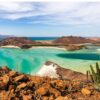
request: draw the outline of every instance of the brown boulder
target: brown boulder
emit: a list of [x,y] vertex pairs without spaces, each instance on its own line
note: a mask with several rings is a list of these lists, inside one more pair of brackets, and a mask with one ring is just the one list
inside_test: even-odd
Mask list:
[[4,80],[2,80],[4,84],[7,84],[9,81],[9,76],[5,75],[1,78]]
[[22,96],[23,100],[33,100],[31,95],[24,95]]
[[82,94],[85,95],[91,95],[91,91],[90,90],[86,88],[82,88],[81,91]]
[[60,96],[55,99],[56,100],[69,100],[68,97],[64,97]]
[[54,99],[53,95],[50,95],[49,100],[54,100]]
[[50,88],[49,90],[50,94],[53,94],[55,98],[56,97],[57,97],[61,95],[61,93],[57,90],[53,88]]
[[48,93],[48,89],[44,87],[41,87],[37,89],[36,92],[36,93],[40,95],[44,95]]
[[16,75],[16,71],[11,71],[7,74],[10,76],[11,76],[11,77]]
[[14,78],[15,82],[22,81],[26,79],[26,76],[24,75],[20,75]]
[[44,96],[43,95],[42,100],[48,100],[49,98],[50,97]]
[[26,87],[28,85],[26,83],[22,83],[16,87],[18,88],[16,89],[20,89],[19,90]]

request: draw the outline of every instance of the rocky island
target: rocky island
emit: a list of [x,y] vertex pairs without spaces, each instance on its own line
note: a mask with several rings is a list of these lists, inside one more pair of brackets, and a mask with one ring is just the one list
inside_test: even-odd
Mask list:
[[98,39],[94,40],[96,39],[91,38],[87,38],[72,36],[66,36],[68,37],[63,37],[55,39],[56,40],[42,41],[34,41],[29,39],[25,37],[11,37],[4,39],[0,41],[0,46],[3,47],[8,47],[6,46],[10,47],[14,47],[14,46],[18,48],[19,47],[25,49],[31,48],[32,46],[39,47],[37,46],[48,47],[53,47],[64,48],[71,51],[76,50],[77,50],[81,49],[86,48],[85,45],[87,43],[93,43],[91,44],[96,43],[98,43]]

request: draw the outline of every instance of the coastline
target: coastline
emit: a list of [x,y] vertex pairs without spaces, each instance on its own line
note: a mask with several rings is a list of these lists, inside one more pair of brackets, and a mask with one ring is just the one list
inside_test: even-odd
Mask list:
[[[50,48],[63,50],[68,50],[63,47],[59,47],[47,46],[33,46],[29,49],[36,48]],[[0,48],[20,48],[20,47],[12,45],[8,45],[4,46],[0,46]]]
[[4,46],[0,46],[0,48],[20,48],[20,47],[12,45],[8,45]]
[[63,50],[68,50],[63,47],[64,48],[60,47],[47,46],[34,46],[29,49],[36,48],[50,48]]

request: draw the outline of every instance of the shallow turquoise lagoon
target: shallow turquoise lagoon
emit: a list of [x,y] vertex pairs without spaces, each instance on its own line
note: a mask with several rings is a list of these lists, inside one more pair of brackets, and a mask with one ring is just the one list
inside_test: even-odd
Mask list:
[[95,62],[99,62],[100,65],[100,47],[89,47],[89,49],[85,49],[76,51],[67,51],[54,48],[33,48],[25,50],[23,49],[4,48],[0,48],[0,66],[7,66],[12,69],[20,72],[31,74],[35,74],[41,67],[46,61],[52,61],[58,64],[63,67],[74,70],[79,71],[84,73],[89,69],[89,65],[92,64],[93,64],[94,66]]

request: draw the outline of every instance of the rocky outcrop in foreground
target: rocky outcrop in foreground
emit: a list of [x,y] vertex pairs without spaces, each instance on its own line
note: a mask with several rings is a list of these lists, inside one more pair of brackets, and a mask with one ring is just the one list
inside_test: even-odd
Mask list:
[[97,91],[93,88],[92,83],[90,83],[72,80],[60,79],[45,77],[34,76],[22,74],[11,70],[6,67],[2,67],[1,69],[0,67],[0,100],[99,100],[100,98],[100,92]]
[[53,78],[59,78],[71,80],[86,80],[86,75],[82,73],[70,70],[70,69],[63,68],[57,64],[53,62],[49,61],[47,61],[41,68],[37,73],[37,75],[42,76],[42,77],[47,76]]

